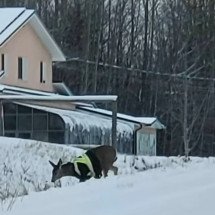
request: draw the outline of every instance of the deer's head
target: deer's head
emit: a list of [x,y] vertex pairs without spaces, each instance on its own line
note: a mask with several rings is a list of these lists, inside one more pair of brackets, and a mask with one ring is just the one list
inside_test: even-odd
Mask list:
[[55,164],[51,161],[48,162],[52,165],[53,168],[52,175],[51,183],[52,182],[54,182],[59,179],[63,176],[62,165],[62,161],[60,158],[57,164]]

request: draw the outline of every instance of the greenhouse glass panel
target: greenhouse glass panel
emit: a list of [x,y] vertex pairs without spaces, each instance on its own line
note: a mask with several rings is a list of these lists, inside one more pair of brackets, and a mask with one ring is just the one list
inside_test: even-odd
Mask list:
[[6,130],[16,130],[16,115],[5,115],[4,120],[5,131]]
[[25,115],[21,114],[23,115],[18,115],[18,129],[21,130],[31,130],[32,128],[32,116],[30,115]]

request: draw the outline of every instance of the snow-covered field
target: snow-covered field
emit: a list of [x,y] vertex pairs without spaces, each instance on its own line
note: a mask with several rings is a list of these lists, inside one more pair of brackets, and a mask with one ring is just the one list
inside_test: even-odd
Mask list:
[[77,179],[70,177],[62,178],[58,184],[54,186],[50,181],[52,168],[48,161],[50,160],[57,162],[60,157],[66,162],[71,161],[73,157],[83,153],[83,150],[65,146],[33,141],[0,137],[0,154],[0,214],[21,215],[45,215],[49,214],[54,215],[64,214],[89,215],[138,215],[142,214],[153,215],[186,215],[190,214],[197,215],[215,215],[214,199],[215,195],[215,158],[205,158],[191,157],[190,162],[184,162],[183,157],[136,157],[123,155],[119,155],[116,164],[119,169],[119,175],[115,176],[110,172],[109,177],[100,179],[92,179],[84,183],[78,183]]

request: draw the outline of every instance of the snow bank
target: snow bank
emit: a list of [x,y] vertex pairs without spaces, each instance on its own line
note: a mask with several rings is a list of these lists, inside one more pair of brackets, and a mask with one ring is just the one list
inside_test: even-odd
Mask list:
[[[65,214],[76,214],[80,215],[84,214],[93,215],[138,215],[142,214],[153,215],[188,215],[192,214],[197,215],[214,215],[214,201],[215,179],[215,167],[214,158],[205,159],[195,158],[186,164],[181,158],[162,159],[147,158],[147,163],[153,163],[152,167],[158,161],[164,164],[166,163],[168,167],[164,168],[158,168],[147,171],[143,171],[132,174],[123,174],[113,177],[103,178],[99,180],[92,179],[84,183],[78,183],[71,187],[64,187],[60,189],[50,189],[46,192],[32,193],[21,198],[17,198],[9,212],[4,206],[1,214],[10,215],[45,215],[50,214],[54,215]],[[138,159],[139,165],[143,163],[142,159]],[[130,158],[128,160],[134,161],[136,159]]]
[[46,189],[54,185],[50,181],[52,168],[48,161],[51,160],[56,163],[60,157],[65,162],[73,160],[72,159],[76,156],[84,152],[80,149],[74,149],[71,147],[60,145],[36,141],[20,139],[0,137],[0,170],[1,174],[0,181],[0,198],[3,199],[11,195],[20,195],[27,194],[31,191],[38,191]]
[[[73,177],[65,177],[55,184],[51,183],[51,176],[52,168],[48,161],[51,160],[56,163],[61,158],[65,163],[73,160],[74,157],[84,153],[84,150],[69,146],[53,144],[37,141],[20,139],[0,137],[0,170],[1,174],[0,181],[0,202],[11,196],[27,195],[33,191],[41,191],[49,189],[55,186],[65,187],[74,185],[78,183],[77,179]],[[197,168],[213,166],[215,165],[215,158],[193,158],[188,162],[184,162],[183,157],[162,157],[130,156],[119,154],[116,163],[119,169],[119,175],[129,175],[151,169],[162,169],[163,172],[167,169],[174,169],[178,168],[185,169],[192,165],[193,168],[197,169]],[[109,176],[114,175],[110,171]],[[90,179],[91,182],[97,179]]]

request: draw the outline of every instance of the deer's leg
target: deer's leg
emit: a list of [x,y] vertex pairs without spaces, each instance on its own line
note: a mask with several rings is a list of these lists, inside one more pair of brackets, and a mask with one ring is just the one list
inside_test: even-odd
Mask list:
[[111,167],[107,167],[103,169],[103,174],[105,178],[106,176],[107,178],[108,174],[109,169],[113,171],[115,176],[116,174],[117,176],[118,170],[118,168],[112,165]]
[[92,177],[90,176],[83,176],[79,177],[79,182],[85,182],[85,181],[90,179]]
[[81,178],[79,181],[80,182],[85,182],[86,180]]
[[108,175],[107,172],[108,174],[108,168],[104,168],[103,171],[104,178],[105,177],[109,176]]
[[115,166],[111,166],[110,168],[114,173],[114,175],[117,175],[118,171],[118,168]]

